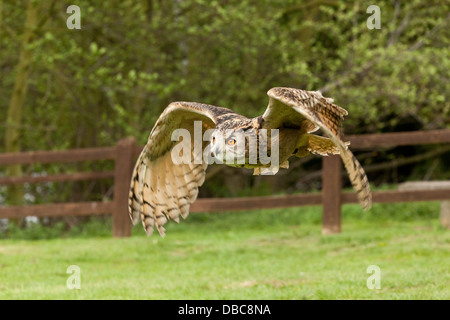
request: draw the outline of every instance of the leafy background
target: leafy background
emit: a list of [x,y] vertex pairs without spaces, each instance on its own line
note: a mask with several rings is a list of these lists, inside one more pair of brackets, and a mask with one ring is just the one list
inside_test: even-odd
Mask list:
[[[122,137],[135,136],[139,144],[144,144],[152,127],[162,110],[173,100],[196,101],[227,107],[251,117],[260,115],[267,106],[267,90],[276,85],[321,91],[350,112],[344,126],[347,134],[439,129],[450,127],[449,79],[450,5],[443,1],[390,1],[282,0],[232,0],[212,1],[196,0],[86,1],[0,1],[0,142],[0,152],[8,152],[8,130],[16,131],[19,138],[16,143],[21,150],[53,150],[114,145]],[[211,169],[200,196],[233,196],[316,190],[320,188],[320,159],[313,157],[292,160],[290,170],[273,177],[252,177],[251,172],[225,167]],[[366,168],[371,182],[377,186],[408,180],[449,178],[450,151],[444,146],[422,146],[384,149],[356,154]],[[111,180],[93,182],[53,183],[25,187],[25,201],[30,203],[107,198],[111,196]],[[27,88],[21,108],[22,114],[19,121],[6,121],[15,106],[12,102],[14,85],[20,75],[19,60],[24,51],[30,52],[29,71],[26,78]],[[53,173],[113,168],[113,164],[106,161],[98,163],[35,165],[21,168],[25,174]],[[73,3],[81,8],[81,30],[68,30],[66,8]],[[381,29],[367,29],[367,9],[373,3],[381,8]],[[26,18],[32,9],[37,12],[32,41],[24,46]],[[0,203],[11,204],[18,200],[3,187],[0,191]],[[402,159],[420,156],[414,161],[399,166]],[[0,175],[7,174],[6,168],[0,167]]]

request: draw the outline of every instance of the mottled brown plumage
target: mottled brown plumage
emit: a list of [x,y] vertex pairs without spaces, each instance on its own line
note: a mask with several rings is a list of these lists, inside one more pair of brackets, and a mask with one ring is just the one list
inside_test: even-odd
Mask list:
[[[371,205],[371,196],[369,183],[363,169],[342,139],[342,121],[347,114],[346,110],[334,104],[332,99],[323,97],[320,92],[308,91],[290,88],[273,88],[268,91],[269,104],[263,116],[250,119],[236,113],[229,109],[193,102],[174,102],[167,107],[157,121],[151,132],[147,143],[137,161],[131,183],[129,205],[130,216],[135,224],[141,220],[148,235],[152,234],[155,226],[163,237],[165,233],[164,224],[169,220],[180,221],[179,217],[186,218],[190,207],[197,197],[199,188],[204,182],[207,165],[205,161],[196,162],[195,159],[202,159],[203,151],[213,145],[213,141],[203,141],[197,150],[194,141],[189,141],[191,147],[190,152],[191,164],[175,164],[171,157],[174,146],[188,141],[172,141],[171,136],[175,129],[185,128],[193,137],[194,133],[194,121],[201,121],[203,130],[212,129],[224,134],[230,129],[257,133],[262,129],[279,129],[279,167],[287,167],[289,156],[303,157],[311,153],[325,156],[329,154],[340,154],[362,206],[367,210]],[[245,154],[245,164],[225,163],[232,166],[253,168],[256,175],[262,173],[269,167],[260,163],[259,157],[257,163],[248,163],[248,154]],[[329,137],[313,135],[319,128]],[[266,148],[271,152],[269,142]]]

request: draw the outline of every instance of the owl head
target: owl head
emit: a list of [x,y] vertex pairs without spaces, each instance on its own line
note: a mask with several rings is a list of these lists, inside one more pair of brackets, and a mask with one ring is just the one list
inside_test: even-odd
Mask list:
[[210,139],[210,155],[216,163],[223,163],[232,166],[241,166],[249,163],[250,159],[250,154],[255,151],[251,146],[251,140],[257,140],[256,133],[254,130],[249,130],[245,131],[241,129],[229,129],[223,130],[217,129],[212,132]]

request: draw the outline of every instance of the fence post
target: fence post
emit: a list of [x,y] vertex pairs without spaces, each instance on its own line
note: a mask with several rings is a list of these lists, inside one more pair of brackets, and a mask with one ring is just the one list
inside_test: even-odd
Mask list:
[[128,201],[130,184],[134,162],[135,139],[131,137],[119,140],[116,147],[116,154],[114,180],[114,197],[113,220],[113,225],[112,229],[113,237],[127,237],[131,235],[131,230],[132,224],[128,212]]
[[339,156],[334,155],[323,157],[322,180],[322,201],[323,205],[322,226],[322,234],[333,234],[341,232],[341,200],[342,178],[342,168],[341,161]]

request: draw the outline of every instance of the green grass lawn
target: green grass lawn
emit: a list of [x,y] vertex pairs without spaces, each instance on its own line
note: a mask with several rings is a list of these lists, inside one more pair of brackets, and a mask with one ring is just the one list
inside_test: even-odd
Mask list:
[[[172,222],[167,226],[167,236],[163,239],[156,234],[148,239],[140,225],[135,227],[131,238],[114,239],[109,236],[110,224],[91,223],[57,237],[53,234],[49,239],[42,239],[53,232],[39,227],[38,231],[30,229],[18,235],[11,234],[9,239],[0,240],[0,299],[450,299],[450,232],[439,226],[439,203],[428,203],[375,205],[371,211],[364,213],[355,205],[343,206],[343,232],[337,235],[321,236],[321,207],[298,208],[215,214],[192,214],[178,225]],[[70,290],[65,286],[69,275],[65,272],[70,265],[78,265],[81,271],[81,290]],[[367,267],[375,264],[381,269],[381,289],[367,289]],[[41,239],[21,240],[16,237]]]

